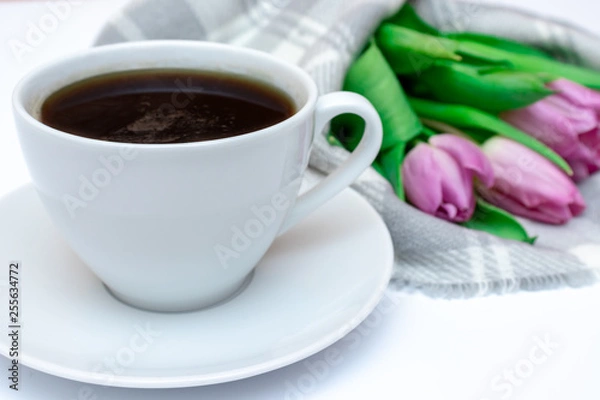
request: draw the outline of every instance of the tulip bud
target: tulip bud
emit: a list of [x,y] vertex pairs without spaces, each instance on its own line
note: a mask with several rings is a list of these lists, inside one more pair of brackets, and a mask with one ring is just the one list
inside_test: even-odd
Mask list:
[[502,118],[516,127],[528,133],[553,149],[567,161],[574,171],[573,179],[579,181],[600,169],[600,93],[564,79],[560,79],[549,84],[549,88],[556,91],[555,95],[549,96],[527,107],[502,113]]
[[513,214],[529,218],[538,221],[553,224],[564,224],[573,217],[579,215],[585,208],[584,200],[574,183],[552,163],[537,153],[518,143],[511,140],[496,136],[485,142],[481,148],[492,164],[495,177],[495,182],[492,188],[488,188],[478,185],[477,190],[485,200]]
[[460,137],[449,134],[442,134],[431,137],[429,144],[420,143],[408,153],[401,168],[402,179],[407,198],[414,206],[427,213],[454,222],[463,222],[469,220],[473,214],[475,207],[475,198],[473,192],[473,178],[478,177],[484,186],[491,186],[494,180],[491,165],[479,148],[473,143]]

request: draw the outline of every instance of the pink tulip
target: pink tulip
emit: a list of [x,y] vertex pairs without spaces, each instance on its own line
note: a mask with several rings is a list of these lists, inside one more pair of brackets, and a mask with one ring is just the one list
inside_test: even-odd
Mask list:
[[548,84],[549,88],[558,92],[527,107],[502,113],[502,118],[516,127],[528,133],[553,149],[570,164],[574,172],[573,179],[579,181],[600,169],[600,93],[565,79],[559,79]]
[[584,200],[574,183],[557,167],[544,157],[517,142],[497,136],[485,142],[482,149],[492,164],[495,177],[495,183],[491,189],[480,186],[477,188],[480,195],[487,201],[500,207],[513,214],[539,221],[552,224],[562,224],[581,213],[585,208]]
[[426,213],[454,222],[463,222],[469,220],[473,214],[475,206],[475,200],[473,190],[473,176],[479,177],[483,185],[490,187],[494,180],[492,166],[477,145],[463,138],[450,134],[441,134],[433,137],[429,140],[429,144],[420,143],[408,153],[402,165],[401,171],[407,199],[415,206]]

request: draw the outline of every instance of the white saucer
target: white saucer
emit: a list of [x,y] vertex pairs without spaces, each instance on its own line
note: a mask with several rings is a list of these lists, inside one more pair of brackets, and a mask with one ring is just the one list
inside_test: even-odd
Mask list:
[[[357,326],[374,308],[384,293],[392,271],[393,248],[386,226],[367,201],[348,188],[300,224],[277,240],[257,268],[247,287],[236,296],[223,304],[197,312],[177,314],[154,313],[131,308],[114,299],[101,283],[69,249],[52,226],[32,186],[25,186],[0,200],[0,260],[3,272],[0,277],[1,301],[6,302],[9,261],[20,261],[21,341],[20,363],[35,369],[68,379],[110,386],[144,388],[164,388],[197,386],[241,379],[283,367],[307,357],[332,344]],[[8,357],[9,337],[4,334],[0,336],[0,353]],[[160,337],[151,333],[141,334],[148,324],[150,329],[160,332]],[[0,318],[4,330],[8,326],[7,311]]]

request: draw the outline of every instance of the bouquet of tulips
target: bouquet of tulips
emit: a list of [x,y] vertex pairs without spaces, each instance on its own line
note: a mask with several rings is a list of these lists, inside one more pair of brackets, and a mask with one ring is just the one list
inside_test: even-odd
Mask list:
[[[501,237],[534,243],[514,215],[550,224],[564,224],[585,210],[585,203],[575,184],[600,169],[600,92],[600,76],[597,72],[556,61],[542,51],[501,38],[473,33],[443,33],[423,22],[410,5],[406,5],[395,15],[382,23],[367,47],[350,68],[344,81],[344,89],[360,93],[373,103],[383,121],[384,139],[375,167],[393,186],[399,198],[431,215],[475,229],[483,230]],[[330,141],[352,151],[362,136],[364,122],[354,115],[343,115],[332,122]]]

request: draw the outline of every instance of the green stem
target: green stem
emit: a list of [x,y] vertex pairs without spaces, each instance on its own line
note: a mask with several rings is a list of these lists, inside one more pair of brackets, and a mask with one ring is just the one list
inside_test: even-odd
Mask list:
[[420,117],[439,121],[464,129],[467,134],[469,128],[488,131],[509,138],[518,142],[543,156],[551,161],[559,167],[569,175],[572,175],[572,170],[566,161],[550,148],[531,136],[494,116],[474,108],[460,105],[455,105],[439,103],[427,100],[408,97],[412,107]]

